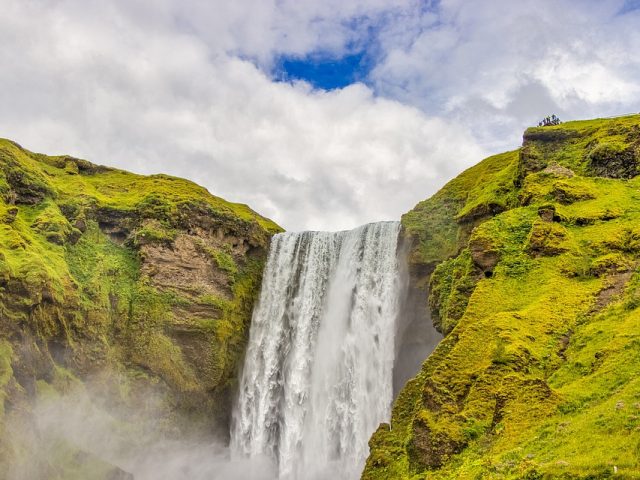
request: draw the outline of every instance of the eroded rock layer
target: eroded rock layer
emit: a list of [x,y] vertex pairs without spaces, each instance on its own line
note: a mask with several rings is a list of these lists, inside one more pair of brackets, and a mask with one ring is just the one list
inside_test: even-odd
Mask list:
[[[231,406],[229,397],[244,350],[253,303],[259,288],[270,236],[281,228],[243,205],[226,202],[188,181],[164,175],[140,176],[64,156],[52,157],[32,153],[9,141],[0,139],[0,471],[21,471],[30,463],[27,478],[66,478],[80,469],[88,479],[115,474],[90,455],[82,455],[82,461],[68,461],[67,452],[81,451],[76,444],[57,449],[49,457],[34,459],[28,435],[14,425],[24,426],[39,403],[77,390],[115,416],[115,411],[136,412],[136,418],[119,418],[124,423],[140,424],[147,415],[161,434],[186,430],[206,436],[216,429],[226,433]],[[33,430],[42,437],[37,423]]]

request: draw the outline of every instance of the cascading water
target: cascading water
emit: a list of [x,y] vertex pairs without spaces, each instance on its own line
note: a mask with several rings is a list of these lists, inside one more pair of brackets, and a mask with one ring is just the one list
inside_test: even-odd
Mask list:
[[401,291],[396,253],[400,224],[396,222],[381,222],[338,233],[320,232],[285,233],[274,236],[263,280],[260,300],[254,312],[237,405],[233,415],[231,450],[235,456],[270,457],[277,465],[280,479],[356,479],[361,472],[368,452],[367,440],[381,422],[389,419],[393,381],[394,341]]

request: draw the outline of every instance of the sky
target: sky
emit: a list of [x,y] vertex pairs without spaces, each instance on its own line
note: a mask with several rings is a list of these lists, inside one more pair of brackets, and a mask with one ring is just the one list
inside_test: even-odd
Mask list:
[[553,112],[563,120],[610,116],[640,111],[640,0],[420,0],[0,0],[0,137],[9,138],[36,152],[70,155],[143,174],[164,173],[189,178],[227,200],[245,203],[289,230],[341,230],[372,221],[397,219],[460,172],[489,155],[519,147],[523,130]]

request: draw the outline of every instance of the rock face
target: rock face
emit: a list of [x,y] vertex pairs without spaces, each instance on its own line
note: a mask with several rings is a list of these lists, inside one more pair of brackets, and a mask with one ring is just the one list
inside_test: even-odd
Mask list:
[[[224,201],[189,181],[163,175],[141,176],[99,166],[71,157],[50,157],[28,151],[7,140],[0,140],[0,389],[0,469],[17,461],[31,448],[12,437],[5,428],[19,417],[26,417],[42,396],[63,394],[70,383],[95,393],[103,403],[122,406],[153,402],[154,423],[168,432],[199,431],[203,435],[229,431],[230,397],[244,350],[253,303],[259,288],[270,236],[282,229],[245,206]],[[111,468],[108,478],[129,478],[125,472]]]
[[569,233],[565,227],[560,224],[543,221],[533,223],[527,243],[527,252],[534,256],[555,256],[570,250],[570,245],[568,241]]
[[614,178],[623,178],[627,179],[632,178],[640,173],[640,142],[636,139],[632,143],[622,142],[608,142],[596,143],[592,148],[588,156],[590,170],[594,175],[603,177]]
[[522,149],[486,159],[465,172],[402,218],[406,234],[413,246],[409,254],[413,282],[424,289],[435,326],[446,335],[415,377],[408,382],[395,401],[390,424],[381,425],[369,441],[371,451],[363,479],[536,478],[603,478],[617,474],[629,478],[640,478],[640,409],[630,407],[639,392],[637,372],[640,368],[640,277],[637,271],[640,259],[640,180],[637,169],[640,115],[611,119],[573,122],[554,127],[532,128],[525,132]]

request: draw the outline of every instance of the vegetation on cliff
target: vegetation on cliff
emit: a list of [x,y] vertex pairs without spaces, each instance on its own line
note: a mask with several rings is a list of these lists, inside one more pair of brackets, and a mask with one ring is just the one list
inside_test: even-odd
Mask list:
[[640,308],[640,116],[635,116],[575,122],[526,130],[521,149],[491,157],[472,167],[403,217],[404,233],[413,241],[412,270],[422,275],[414,281],[430,284],[430,303],[435,325],[446,335],[415,378],[409,381],[395,402],[390,425],[382,424],[370,441],[371,451],[363,479],[591,478],[640,478]]
[[[164,175],[140,176],[66,156],[51,157],[30,152],[9,140],[0,140],[0,470],[10,472],[34,461],[28,445],[10,427],[25,419],[40,399],[65,393],[70,385],[103,394],[100,401],[106,405],[148,405],[151,397],[159,399],[150,414],[165,431],[178,430],[194,419],[205,430],[212,430],[216,422],[223,428],[230,412],[229,395],[244,348],[253,303],[258,290],[270,236],[281,228],[242,205],[224,201],[191,182]],[[60,461],[50,457],[43,465],[31,466],[33,478],[74,478],[71,464],[62,458],[79,446],[68,446],[60,451]],[[100,478],[104,464],[96,460],[93,478]]]

